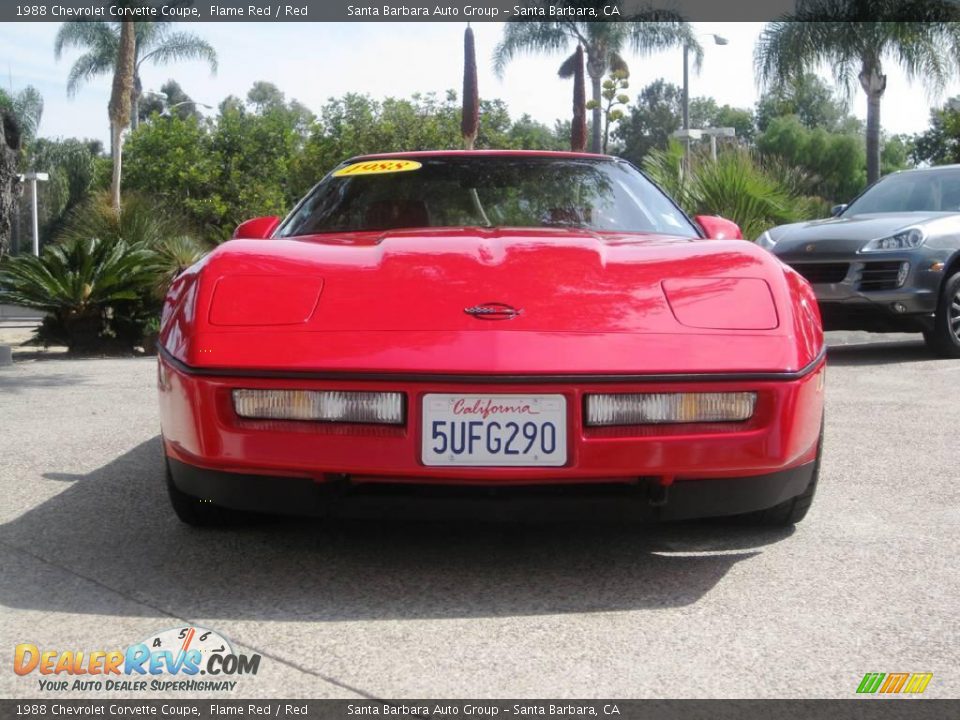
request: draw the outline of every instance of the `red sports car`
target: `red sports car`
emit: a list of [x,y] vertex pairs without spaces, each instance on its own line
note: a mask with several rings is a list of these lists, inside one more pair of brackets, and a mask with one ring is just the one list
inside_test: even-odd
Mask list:
[[480,505],[510,517],[557,517],[604,508],[627,517],[664,519],[743,514],[770,524],[791,524],[805,517],[816,487],[821,453],[825,349],[816,299],[806,281],[768,252],[741,239],[737,226],[716,216],[689,218],[633,165],[615,158],[570,152],[409,152],[350,159],[326,176],[285,218],[260,218],[243,223],[232,238],[179,277],[166,296],[160,337],[159,394],[170,498],[179,518],[191,524],[218,523],[248,511],[315,515],[381,512],[384,504],[445,514]]

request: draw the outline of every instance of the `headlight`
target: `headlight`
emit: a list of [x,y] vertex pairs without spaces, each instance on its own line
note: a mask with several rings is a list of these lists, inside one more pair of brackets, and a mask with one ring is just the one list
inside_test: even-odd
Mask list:
[[768,231],[764,231],[756,240],[756,244],[770,251],[775,246],[777,241],[773,239]]
[[394,392],[364,392],[237,389],[232,392],[235,410],[238,415],[245,418],[377,424],[400,424],[404,423],[403,394]]
[[757,397],[754,392],[736,392],[732,393],[656,393],[606,394],[588,395],[586,403],[586,425],[597,426],[745,421],[753,415]]
[[923,230],[919,228],[910,228],[888,237],[875,239],[870,241],[861,248],[861,252],[870,252],[904,250],[918,247],[925,241],[925,234]]

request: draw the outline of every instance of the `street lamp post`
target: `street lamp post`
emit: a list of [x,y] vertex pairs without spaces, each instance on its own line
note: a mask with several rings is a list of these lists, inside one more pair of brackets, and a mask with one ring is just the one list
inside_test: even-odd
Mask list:
[[31,209],[32,231],[32,251],[35,256],[39,256],[39,237],[38,214],[38,182],[45,182],[49,180],[49,173],[29,172],[19,176],[20,180],[30,182],[31,188]]
[[[683,52],[683,95],[682,99],[683,105],[682,111],[683,117],[683,129],[689,131],[689,46],[684,43]],[[708,36],[713,38],[715,44],[719,46],[724,46],[729,44],[728,39],[717,34],[708,33],[703,35]]]
[[[166,106],[160,114],[161,117],[170,118],[172,115],[171,111],[181,106],[190,105],[199,106],[209,110],[213,110],[213,106],[197,101],[191,100],[187,100]],[[163,99],[165,104],[169,101],[169,96],[165,93],[148,90],[143,93],[145,95],[152,95]]]

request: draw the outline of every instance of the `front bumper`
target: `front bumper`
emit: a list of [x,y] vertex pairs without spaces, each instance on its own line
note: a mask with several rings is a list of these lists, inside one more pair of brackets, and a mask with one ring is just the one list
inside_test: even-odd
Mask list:
[[346,474],[333,481],[321,483],[302,478],[249,475],[202,469],[168,458],[171,480],[181,492],[233,510],[272,514],[318,517],[361,518],[399,517],[425,519],[475,519],[505,521],[551,521],[588,520],[662,521],[732,515],[766,509],[801,494],[809,485],[816,471],[815,461],[774,473],[748,477],[707,480],[680,480],[665,488],[654,478],[639,478],[628,483],[554,484],[494,487],[486,486],[356,483]]
[[[936,263],[944,263],[948,258],[946,253],[923,248],[912,251],[852,255],[848,253],[818,253],[816,260],[795,251],[778,256],[811,282],[820,307],[824,330],[868,330],[878,332],[917,332],[931,329],[938,302],[943,270],[932,270]],[[897,267],[905,267],[906,273],[901,283],[897,281]]]
[[[520,486],[618,486],[622,488],[638,487],[703,486],[698,492],[726,496],[730,491],[705,488],[718,480],[749,479],[747,495],[771,499],[754,487],[772,484],[780,474],[811,463],[815,457],[823,406],[824,357],[797,373],[759,376],[675,378],[512,379],[435,377],[356,379],[211,375],[195,371],[161,351],[158,368],[161,421],[166,455],[170,459],[178,487],[230,507],[252,496],[258,509],[272,508],[266,496],[294,487],[294,513],[317,505],[306,497],[335,486],[472,486],[481,490]],[[498,393],[562,393],[567,399],[567,462],[561,467],[429,467],[420,462],[422,397],[427,393],[468,391]],[[242,419],[234,412],[230,392],[236,388],[267,388],[401,391],[406,396],[406,425],[393,427]],[[754,416],[744,423],[587,428],[582,421],[585,394],[592,392],[639,392],[672,392],[751,391],[759,395]],[[798,481],[790,481],[772,499],[794,490]],[[258,488],[252,495],[241,490],[243,483]]]

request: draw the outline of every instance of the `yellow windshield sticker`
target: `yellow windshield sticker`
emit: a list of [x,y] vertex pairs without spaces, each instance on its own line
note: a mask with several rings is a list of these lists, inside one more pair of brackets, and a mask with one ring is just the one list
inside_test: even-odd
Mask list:
[[333,176],[337,177],[361,175],[402,172],[416,170],[422,167],[421,163],[415,161],[402,159],[387,159],[381,160],[365,161],[351,164],[334,172]]

